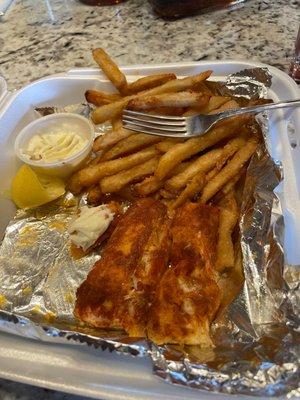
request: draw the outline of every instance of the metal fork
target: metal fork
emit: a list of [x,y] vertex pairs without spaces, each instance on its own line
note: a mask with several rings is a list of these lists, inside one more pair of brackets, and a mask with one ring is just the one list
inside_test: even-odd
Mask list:
[[288,101],[241,108],[232,110],[228,110],[221,112],[207,115],[201,114],[195,116],[181,117],[155,115],[124,109],[122,118],[124,128],[131,130],[158,136],[184,138],[194,137],[202,135],[212,128],[214,125],[223,120],[241,114],[257,114],[266,110],[271,110],[279,108],[294,107],[300,106],[300,99]]

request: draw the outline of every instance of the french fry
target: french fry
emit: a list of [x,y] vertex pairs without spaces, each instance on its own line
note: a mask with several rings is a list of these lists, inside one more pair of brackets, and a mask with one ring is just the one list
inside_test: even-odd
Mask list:
[[237,174],[238,174],[250,158],[255,151],[258,145],[258,141],[257,138],[251,138],[241,149],[237,151],[233,157],[221,171],[210,181],[207,184],[204,188],[200,199],[204,204],[210,199],[228,182]]
[[214,109],[209,112],[209,114],[213,114],[221,112],[228,110],[236,109],[239,108],[239,104],[234,100],[232,99],[228,101],[219,106],[217,109]]
[[196,75],[180,79],[175,79],[168,82],[162,85],[146,91],[140,93],[141,95],[145,95],[149,96],[161,94],[165,93],[178,92],[187,90],[192,88],[199,83],[205,81],[211,75],[212,71],[208,70]]
[[95,165],[99,163],[101,159],[101,155],[99,155],[89,161],[87,164],[87,165],[92,166],[90,165]]
[[234,135],[239,127],[249,119],[249,116],[241,115],[242,116],[235,117],[223,122],[222,124],[213,128],[207,133],[205,135],[187,140],[186,142],[177,144],[161,157],[157,168],[155,174],[159,179],[163,179],[168,173],[173,168],[182,161],[201,151],[202,151],[214,145],[224,139]]
[[218,233],[217,254],[215,266],[218,271],[221,272],[225,269],[234,267],[235,260],[234,253],[234,248],[232,240],[232,234],[238,220],[239,210],[233,192],[231,191],[223,198],[219,204],[220,210]]
[[147,96],[137,97],[133,99],[128,102],[127,108],[133,110],[146,110],[161,107],[199,107],[203,106],[208,103],[209,99],[209,94],[198,93],[190,91],[183,91],[185,92],[173,93],[166,93],[158,95]]
[[156,143],[162,140],[160,137],[151,135],[137,133],[125,138],[117,143],[103,155],[102,159],[103,161],[110,160],[114,159],[123,155],[129,153],[147,146],[148,145]]
[[114,145],[120,141],[134,134],[135,132],[128,130],[124,128],[120,128],[118,129],[113,129],[107,132],[103,135],[96,138],[93,145],[93,151],[96,152],[110,147]]
[[85,93],[85,97],[88,103],[94,104],[96,106],[101,106],[107,104],[109,104],[118,100],[121,98],[119,94],[113,94],[99,91],[95,90],[87,90]]
[[130,99],[126,97],[125,97],[120,100],[112,103],[101,106],[94,110],[91,115],[92,119],[95,124],[99,124],[104,122],[118,117],[126,107],[128,102]]
[[172,73],[166,73],[164,74],[159,74],[147,76],[139,79],[134,82],[127,84],[126,92],[129,94],[133,94],[149,89],[159,86],[171,80],[176,79],[176,75]]
[[233,268],[226,270],[226,274],[219,274],[218,281],[218,286],[220,287],[222,295],[221,305],[218,314],[220,315],[224,310],[236,297],[240,292],[242,288],[244,281],[243,269],[242,254],[239,241],[234,243],[234,256],[235,260]]
[[171,206],[172,210],[173,209],[177,208],[183,204],[187,201],[190,200],[201,191],[205,183],[205,177],[203,173],[197,173],[187,185],[185,188],[180,194],[174,201]]
[[215,95],[214,94],[209,88],[207,84],[207,82],[203,81],[193,86],[193,91],[195,91],[209,94],[211,96]]
[[203,112],[206,113],[213,113],[216,109],[219,113],[219,109],[224,105],[230,101],[230,99],[229,97],[217,96],[212,96],[209,100],[208,104],[205,106]]
[[240,148],[245,144],[245,139],[238,137],[231,140],[222,148],[218,148],[211,151],[201,156],[189,165],[186,170],[179,174],[174,176],[166,182],[166,187],[170,190],[177,191],[181,189],[192,177],[198,173],[206,173],[215,167],[215,171],[219,171],[227,160],[229,158]]
[[240,179],[241,177],[245,172],[245,168],[242,168],[239,173],[234,176],[223,188],[222,191],[224,195],[227,195],[230,191],[234,190],[234,188],[236,184]]
[[200,108],[192,108],[185,112],[183,116],[190,116],[200,114],[198,113],[204,114],[208,114],[222,106],[223,104],[227,103],[230,99],[229,97],[217,96],[211,96],[209,99],[208,103],[199,109]]
[[100,204],[102,197],[103,196],[101,191],[99,185],[95,185],[95,186],[90,187],[87,192],[87,200],[88,204],[95,205],[96,205]]
[[112,125],[112,129],[96,139],[95,140],[93,148],[93,151],[97,151],[107,149],[105,148],[110,147],[129,136],[134,134],[134,132],[127,129],[123,128],[123,123],[121,119],[117,118],[118,119],[113,119],[111,123]]
[[206,79],[211,75],[211,71],[206,71],[197,75],[185,78],[172,80],[160,86],[156,87],[152,89],[146,90],[136,95],[127,96],[116,102],[99,107],[91,113],[92,119],[95,124],[99,124],[108,120],[114,119],[119,116],[127,105],[130,100],[142,96],[150,96],[164,93],[177,92],[186,90],[192,87],[196,84]]
[[123,128],[123,122],[121,118],[115,118],[117,119],[112,119],[111,122],[112,126],[114,130],[118,130],[122,128]]
[[216,167],[219,170],[224,166],[228,159],[232,157],[236,152],[246,144],[246,140],[242,137],[237,136],[229,141],[228,142],[223,148],[223,152],[220,158],[217,160]]
[[[137,183],[134,187],[134,192],[138,194],[136,195],[142,196],[146,196],[157,191],[158,190],[163,187],[165,182],[163,181],[158,180],[155,176],[151,176],[146,178],[142,181],[143,182]],[[178,165],[171,174],[178,174],[183,171],[187,168],[187,166],[191,164],[190,162],[186,162]]]
[[185,107],[157,107],[159,108],[154,108],[147,111],[148,114],[157,115],[176,116],[182,116],[184,113],[186,109]]
[[112,193],[116,192],[120,190],[128,184],[134,181],[144,178],[144,177],[153,173],[157,165],[158,161],[158,156],[151,159],[130,169],[121,172],[115,175],[105,177],[101,180],[100,185],[101,191],[104,193]]
[[154,146],[153,146],[123,158],[99,163],[95,165],[88,166],[80,170],[73,174],[68,183],[68,186],[72,193],[77,194],[81,192],[84,187],[86,187],[97,184],[104,177],[116,174],[121,171],[129,169],[135,166],[151,159],[157,155],[157,151]]
[[169,179],[166,181],[165,186],[168,190],[177,191],[183,188],[187,183],[190,180],[197,174],[200,173],[204,174],[211,170],[216,164],[218,160],[223,154],[223,148],[218,148],[211,151],[201,156],[189,165],[185,170]]
[[160,189],[159,193],[161,197],[163,197],[165,199],[174,199],[174,198],[176,195],[174,193],[170,192],[167,190],[163,188],[161,189]]
[[170,149],[174,147],[174,145],[183,141],[182,139],[176,139],[178,138],[174,139],[167,139],[160,142],[156,144],[156,148],[159,152],[164,153],[165,153],[170,150]]
[[209,182],[213,177],[214,179],[214,176],[218,174],[219,170],[219,169],[220,168],[216,167],[214,168],[208,172],[205,176],[205,183]]
[[93,58],[103,71],[106,76],[121,93],[125,88],[127,85],[127,81],[125,75],[122,73],[117,65],[103,49],[99,48],[94,50],[93,51]]

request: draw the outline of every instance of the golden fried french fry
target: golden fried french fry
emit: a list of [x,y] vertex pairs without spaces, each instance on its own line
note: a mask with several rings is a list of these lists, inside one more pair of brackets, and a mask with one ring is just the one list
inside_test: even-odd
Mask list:
[[198,93],[190,91],[184,91],[177,93],[166,93],[157,95],[137,97],[133,99],[128,102],[127,108],[133,110],[146,110],[158,107],[188,107],[192,106],[195,107],[199,107],[203,106],[208,103],[209,99],[209,94]]
[[195,91],[210,94],[208,95],[212,96],[214,95],[212,91],[209,88],[206,81],[203,81],[193,86],[193,91]]
[[239,127],[249,119],[249,116],[241,115],[242,116],[235,117],[223,122],[222,124],[213,128],[207,133],[205,135],[187,140],[186,142],[177,144],[161,157],[155,174],[159,179],[163,179],[174,167],[182,161],[201,151],[214,145],[219,142],[219,141],[234,135]]
[[243,269],[242,254],[240,246],[240,241],[234,242],[234,257],[235,259],[233,268],[227,269],[226,274],[218,274],[218,285],[221,290],[222,296],[221,305],[218,314],[220,315],[224,310],[236,297],[240,292],[242,288],[244,281]]
[[86,164],[90,166],[91,165],[95,165],[99,163],[101,159],[101,155],[99,155],[97,156],[90,160],[90,161]]
[[192,179],[196,174],[200,173],[204,174],[213,168],[216,164],[218,160],[223,154],[223,148],[218,148],[211,151],[201,156],[190,164],[185,170],[169,179],[166,181],[165,186],[168,190],[177,191],[181,189],[186,185],[188,181]]
[[156,95],[164,93],[178,92],[193,88],[195,85],[208,79],[212,72],[212,71],[208,70],[196,75],[184,78],[172,80],[162,85],[146,91],[140,93],[140,94],[149,96]]
[[[142,181],[143,182],[137,183],[134,187],[134,192],[138,194],[136,195],[142,196],[146,196],[157,191],[158,190],[163,187],[165,182],[163,181],[158,180],[155,176],[151,176],[146,178]],[[178,174],[187,168],[187,166],[191,164],[191,162],[185,162],[180,164],[172,171],[171,176],[174,174]]]
[[217,254],[215,266],[218,271],[221,272],[225,269],[234,267],[235,260],[234,253],[234,248],[232,240],[232,234],[238,219],[239,212],[236,200],[235,199],[234,194],[231,190],[225,197],[223,197],[219,204],[220,210],[218,233]]
[[227,143],[223,148],[223,152],[220,158],[217,160],[216,167],[219,170],[224,166],[228,159],[232,157],[236,152],[246,144],[246,139],[245,141],[244,137],[237,136],[229,141]]
[[73,174],[68,183],[68,187],[72,193],[77,194],[81,192],[83,188],[96,184],[104,177],[116,174],[121,171],[129,169],[150,159],[151,159],[157,155],[157,151],[154,146],[150,147],[133,154],[123,158],[98,163],[98,164],[86,167],[80,170]]
[[188,110],[184,113],[184,116],[189,116],[196,115],[200,113],[202,114],[206,114],[210,113],[215,110],[216,110],[224,104],[228,102],[230,99],[229,97],[217,96],[211,96],[207,104],[200,108],[192,108]]
[[192,199],[195,195],[199,194],[205,183],[205,177],[203,173],[197,173],[187,185],[183,191],[180,194],[174,201],[171,206],[172,210],[173,209],[177,208],[183,204],[187,201]]
[[230,99],[229,97],[217,96],[212,96],[209,100],[209,101],[206,107],[205,106],[203,112],[206,113],[211,113],[215,111],[216,110],[221,109],[219,108],[230,101]]
[[93,111],[91,115],[92,119],[95,124],[99,124],[112,119],[116,118],[121,115],[122,111],[126,108],[129,98],[126,97],[122,98],[122,99],[112,103],[101,106],[97,108]]
[[161,141],[161,137],[151,135],[143,134],[135,133],[137,134],[130,135],[129,137],[125,138],[117,143],[103,155],[102,159],[103,161],[110,160],[114,159],[123,155],[134,151],[155,143]]
[[154,108],[147,111],[148,114],[157,115],[178,116],[184,115],[183,114],[186,109],[185,107],[157,107],[159,108]]
[[101,191],[99,185],[95,185],[95,186],[90,187],[87,192],[87,200],[88,204],[95,205],[96,205],[100,204],[102,197],[103,196]]
[[255,151],[258,145],[258,141],[257,138],[252,138],[246,142],[246,143],[241,149],[237,151],[233,157],[219,173],[211,180],[207,184],[204,188],[201,197],[201,202],[206,203],[210,199],[228,182],[240,171],[250,158]]
[[242,138],[238,137],[231,140],[222,148],[214,149],[207,153],[201,156],[191,163],[184,171],[177,175],[174,175],[173,177],[166,181],[166,187],[170,190],[177,191],[184,187],[187,182],[195,175],[198,173],[206,173],[215,167],[218,171],[227,160],[230,157],[240,148],[244,145],[246,141]]
[[118,130],[122,128],[123,128],[123,122],[121,118],[114,118],[116,119],[111,119],[111,123],[114,130]]
[[156,144],[156,148],[159,152],[164,153],[165,153],[170,150],[170,149],[174,147],[175,144],[180,143],[184,140],[180,139],[177,139],[173,138],[175,139],[167,139],[160,142]]
[[93,51],[93,57],[94,59],[103,71],[104,73],[107,77],[120,92],[122,92],[127,85],[127,81],[125,75],[122,73],[117,65],[103,49],[99,48],[94,50]]
[[231,191],[235,189],[234,188],[236,184],[240,179],[241,177],[245,172],[245,168],[244,168],[240,170],[240,172],[235,175],[222,189],[223,194],[226,195]]
[[220,168],[216,167],[214,168],[208,172],[205,176],[205,183],[209,182],[213,177],[214,179],[214,176],[218,174],[219,170],[219,169]]
[[155,192],[161,188],[165,182],[157,180],[158,179],[154,176],[150,176],[150,177],[145,178],[142,182],[138,183],[134,186],[134,191],[140,196],[147,196],[147,195]]
[[231,99],[230,100],[225,102],[222,104],[217,108],[216,109],[212,109],[209,113],[209,114],[213,114],[228,110],[235,109],[239,108],[239,105],[235,100]]
[[158,161],[158,156],[151,159],[130,169],[121,172],[115,175],[105,177],[101,180],[100,185],[101,191],[104,193],[111,193],[116,192],[120,190],[128,184],[134,181],[144,178],[144,177],[153,173],[157,165]]
[[93,151],[96,152],[110,147],[114,145],[120,141],[126,138],[127,138],[135,133],[134,131],[131,131],[124,128],[120,128],[118,129],[113,129],[107,132],[103,135],[96,138],[93,145]]
[[163,188],[159,191],[160,196],[164,198],[165,199],[174,199],[176,195],[173,193]]
[[91,113],[92,119],[95,124],[99,124],[108,120],[111,120],[119,116],[127,105],[130,100],[142,96],[150,96],[165,93],[175,92],[187,90],[197,83],[201,82],[209,77],[212,71],[206,71],[197,75],[181,79],[175,79],[168,82],[160,86],[141,92],[136,95],[133,95],[122,98],[122,100],[109,104],[99,107]]
[[109,104],[120,99],[121,98],[119,94],[113,94],[99,91],[95,90],[87,90],[85,93],[85,97],[88,103],[94,104],[96,106],[101,106],[107,104]]
[[159,86],[171,80],[176,79],[176,75],[172,73],[165,73],[163,74],[159,74],[143,77],[139,79],[134,82],[128,84],[126,90],[127,94],[133,94],[149,89]]

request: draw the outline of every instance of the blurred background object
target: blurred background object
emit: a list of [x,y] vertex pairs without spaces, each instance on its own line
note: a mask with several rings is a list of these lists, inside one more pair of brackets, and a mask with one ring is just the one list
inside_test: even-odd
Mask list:
[[245,2],[247,0],[150,0],[153,6],[154,12],[159,15],[163,17],[169,18],[173,18],[202,13],[222,8],[231,7]]
[[298,31],[298,32],[295,44],[295,53],[292,59],[290,69],[290,74],[294,80],[298,83],[300,83],[300,25]]

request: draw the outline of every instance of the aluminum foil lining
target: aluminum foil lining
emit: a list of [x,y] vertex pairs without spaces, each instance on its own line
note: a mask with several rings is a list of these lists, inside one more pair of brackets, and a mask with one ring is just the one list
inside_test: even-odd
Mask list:
[[[263,396],[277,396],[284,395],[290,398],[300,395],[299,350],[300,266],[285,265],[283,250],[284,222],[278,194],[282,177],[281,164],[271,158],[266,147],[262,145],[251,160],[247,173],[244,191],[240,224],[243,264],[245,279],[242,291],[224,313],[218,317],[212,327],[215,348],[201,348],[197,346],[157,346],[145,340],[127,337],[124,332],[93,329],[80,324],[72,317],[76,290],[101,254],[94,253],[76,261],[70,252],[70,244],[66,228],[68,223],[77,211],[78,203],[85,200],[75,198],[69,193],[57,201],[29,212],[19,211],[8,226],[0,250],[0,330],[35,339],[65,343],[76,343],[137,356],[151,356],[154,374],[169,382],[214,392]],[[222,87],[224,93],[253,98],[265,97],[271,82],[269,71],[262,69],[253,69],[240,72],[229,77]],[[36,109],[42,115],[51,112],[75,112],[85,115],[89,113],[87,105],[73,105],[65,109],[48,108]],[[268,133],[267,117],[260,117],[259,121],[265,138]],[[99,128],[100,135],[108,126]]]

